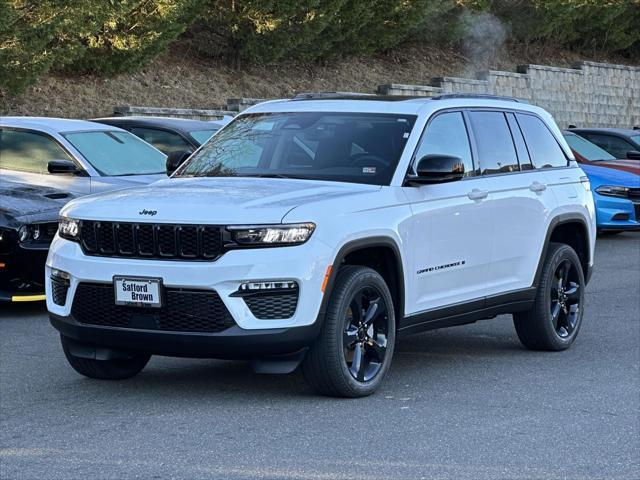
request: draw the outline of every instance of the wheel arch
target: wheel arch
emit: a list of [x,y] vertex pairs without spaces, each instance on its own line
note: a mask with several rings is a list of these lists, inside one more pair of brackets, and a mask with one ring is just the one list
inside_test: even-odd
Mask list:
[[554,242],[567,244],[575,250],[580,260],[586,283],[588,283],[591,273],[591,268],[589,263],[592,256],[588,224],[583,216],[576,214],[562,214],[552,219],[548,227],[542,251],[535,274],[533,286],[537,288],[550,242]]
[[367,237],[350,241],[341,247],[335,257],[326,286],[318,317],[322,321],[326,312],[326,306],[331,295],[340,266],[349,264],[367,266],[377,271],[381,274],[388,286],[394,302],[394,311],[396,318],[396,324],[404,317],[405,285],[404,271],[400,249],[395,240],[390,237],[381,236]]

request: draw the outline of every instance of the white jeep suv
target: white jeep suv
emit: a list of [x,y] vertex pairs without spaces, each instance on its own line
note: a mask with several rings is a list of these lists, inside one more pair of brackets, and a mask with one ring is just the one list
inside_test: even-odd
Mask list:
[[62,210],[60,227],[47,259],[47,306],[70,365],[81,374],[94,378],[119,379],[137,375],[152,355],[251,359],[257,371],[287,373],[300,366],[309,384],[321,394],[354,397],[375,392],[389,368],[399,335],[462,324],[511,313],[521,342],[531,349],[562,350],[573,344],[582,323],[585,286],[592,268],[595,237],[594,207],[589,184],[549,113],[542,109],[507,98],[455,95],[419,99],[310,94],[254,106],[226,126],[167,178],[152,185],[76,199]]

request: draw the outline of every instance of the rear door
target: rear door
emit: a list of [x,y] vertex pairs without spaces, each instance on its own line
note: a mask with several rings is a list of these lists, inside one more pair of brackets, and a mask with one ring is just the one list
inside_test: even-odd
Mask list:
[[90,194],[90,177],[71,174],[48,174],[48,163],[52,160],[70,160],[77,164],[69,153],[52,137],[44,133],[31,130],[9,128],[5,127],[0,131],[0,176],[5,179],[33,185],[47,186],[82,194]]
[[476,174],[466,121],[461,111],[445,111],[434,115],[428,123],[414,157],[413,163],[428,154],[441,154],[457,156],[462,159],[465,169],[465,176],[462,180],[446,183],[404,187],[413,211],[409,244],[412,252],[413,280],[410,285],[407,304],[408,315],[460,303],[471,304],[476,300],[478,309],[482,307],[491,252],[493,230],[491,212],[487,207],[488,195],[487,181]]
[[513,113],[499,110],[472,110],[468,112],[478,152],[481,174],[487,183],[489,194],[488,204],[494,224],[494,233],[487,279],[487,301],[490,306],[493,297],[531,286],[544,240],[547,214],[555,199],[544,178],[533,166],[521,132]]

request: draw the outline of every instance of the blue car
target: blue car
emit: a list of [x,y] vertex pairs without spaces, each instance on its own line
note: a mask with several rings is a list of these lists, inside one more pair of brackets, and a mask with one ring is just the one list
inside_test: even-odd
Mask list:
[[584,163],[580,165],[589,178],[596,208],[597,227],[600,231],[616,232],[632,230],[640,230],[640,175],[625,171]]

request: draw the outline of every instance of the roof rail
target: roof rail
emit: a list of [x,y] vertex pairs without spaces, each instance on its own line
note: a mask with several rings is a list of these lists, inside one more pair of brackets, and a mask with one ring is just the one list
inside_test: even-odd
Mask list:
[[300,93],[295,95],[291,100],[304,100],[327,99],[345,99],[365,97],[377,97],[376,94],[361,93],[353,92],[317,92],[315,93],[312,92],[308,93]]
[[509,101],[521,103],[526,103],[514,97],[503,96],[488,94],[459,93],[450,93],[429,97],[433,100],[461,99],[469,98],[470,99],[479,99],[496,100]]

